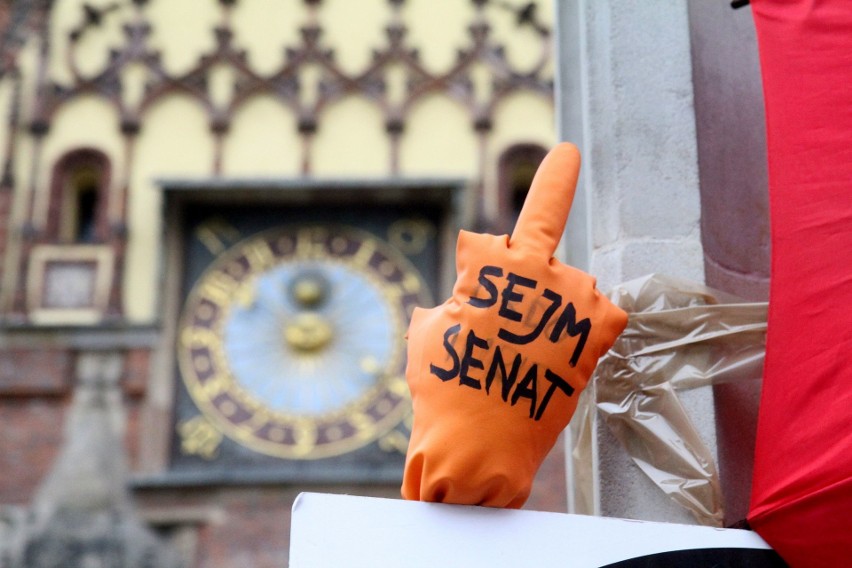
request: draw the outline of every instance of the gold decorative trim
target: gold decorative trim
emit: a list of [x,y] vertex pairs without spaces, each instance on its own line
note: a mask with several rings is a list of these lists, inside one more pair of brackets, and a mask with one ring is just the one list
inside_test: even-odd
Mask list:
[[393,223],[388,230],[388,239],[391,245],[405,254],[412,255],[418,254],[424,250],[428,242],[436,233],[436,229],[432,223],[421,219],[403,219]]
[[201,414],[178,424],[176,429],[181,439],[180,450],[184,455],[196,455],[208,461],[217,458],[220,445],[223,439],[223,435],[219,429]]

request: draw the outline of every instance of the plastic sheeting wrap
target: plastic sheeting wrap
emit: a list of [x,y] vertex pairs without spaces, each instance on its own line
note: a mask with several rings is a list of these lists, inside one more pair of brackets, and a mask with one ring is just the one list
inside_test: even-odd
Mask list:
[[760,380],[764,359],[767,303],[743,303],[736,298],[701,285],[653,274],[618,286],[611,293],[612,301],[630,314],[627,327],[610,351],[601,359],[572,425],[575,435],[572,459],[578,509],[593,510],[595,448],[592,440],[595,420],[602,418],[636,464],[660,489],[691,512],[701,525],[723,526],[723,500],[713,452],[706,446],[678,397],[678,392],[734,381]]

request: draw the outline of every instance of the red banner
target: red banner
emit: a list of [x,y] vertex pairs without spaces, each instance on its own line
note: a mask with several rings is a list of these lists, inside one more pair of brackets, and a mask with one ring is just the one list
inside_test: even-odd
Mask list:
[[848,565],[852,542],[852,4],[847,0],[751,0],[758,36],[766,108],[772,242],[772,265],[766,360],[757,438],[750,523],[793,567],[836,567]]

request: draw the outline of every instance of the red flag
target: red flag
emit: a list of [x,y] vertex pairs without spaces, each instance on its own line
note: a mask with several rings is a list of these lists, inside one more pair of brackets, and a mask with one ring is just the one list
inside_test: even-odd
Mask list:
[[754,529],[794,567],[847,567],[852,546],[852,3],[847,0],[751,0],[758,36],[766,109],[772,241],[772,264],[766,359],[758,429],[752,495],[749,520]]

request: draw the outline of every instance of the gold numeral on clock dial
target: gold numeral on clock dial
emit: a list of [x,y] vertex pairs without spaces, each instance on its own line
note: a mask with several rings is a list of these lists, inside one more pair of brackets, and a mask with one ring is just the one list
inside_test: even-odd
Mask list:
[[387,387],[389,391],[398,396],[403,397],[409,396],[409,391],[407,383],[404,377],[400,375],[389,378],[387,383]]
[[185,348],[204,347],[213,347],[218,345],[219,339],[218,335],[213,330],[202,327],[192,326],[183,329],[180,336],[181,345]]
[[402,286],[406,292],[411,293],[416,293],[420,291],[422,286],[421,281],[418,276],[410,272],[405,274],[402,281]]
[[407,451],[409,442],[408,438],[401,432],[397,430],[393,430],[379,439],[379,448],[384,451],[390,453],[396,452],[405,455]]
[[326,246],[324,242],[326,235],[325,230],[315,227],[301,230],[297,232],[296,256],[304,258],[310,258],[326,256]]
[[357,431],[357,436],[362,439],[368,439],[372,437],[375,427],[374,421],[365,413],[358,411],[353,411],[348,417],[349,421]]
[[270,412],[266,408],[258,407],[254,411],[250,419],[250,425],[254,431],[260,431],[263,427],[269,423],[271,416]]
[[220,306],[225,306],[229,304],[235,293],[239,283],[226,273],[222,272],[214,272],[204,279],[200,288],[200,296],[207,299]]
[[384,288],[385,297],[391,302],[398,303],[401,299],[405,293],[404,289],[400,285],[393,283],[388,283]]
[[268,244],[265,240],[255,240],[248,245],[242,251],[251,267],[254,272],[262,272],[274,266],[276,262],[276,258],[274,253]]
[[294,450],[297,455],[303,456],[309,454],[315,447],[317,439],[317,429],[313,422],[306,420],[299,420],[294,425],[293,430],[295,442]]
[[369,239],[362,241],[357,253],[353,256],[353,260],[356,265],[364,267],[368,266],[376,250],[376,245],[374,241]]
[[204,394],[208,399],[212,399],[228,389],[230,381],[226,375],[218,374],[200,384],[200,387]]
[[224,252],[228,247],[239,239],[240,235],[239,231],[222,218],[215,217],[205,221],[196,227],[194,234],[195,238],[199,240],[211,254],[218,255]]

